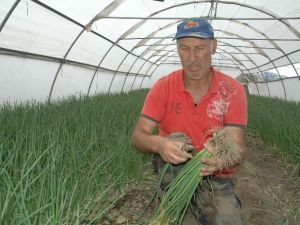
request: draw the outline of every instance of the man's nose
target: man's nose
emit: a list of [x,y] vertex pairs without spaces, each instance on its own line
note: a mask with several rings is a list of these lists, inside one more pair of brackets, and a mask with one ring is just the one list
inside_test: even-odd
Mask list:
[[194,50],[190,50],[189,53],[189,58],[188,56],[189,61],[193,62],[196,61],[197,57],[196,51]]

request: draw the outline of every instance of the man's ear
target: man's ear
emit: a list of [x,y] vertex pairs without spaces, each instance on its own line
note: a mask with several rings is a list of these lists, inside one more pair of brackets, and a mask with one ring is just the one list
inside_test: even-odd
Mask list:
[[216,52],[217,44],[217,40],[215,39],[214,38],[211,42],[211,54],[215,54]]

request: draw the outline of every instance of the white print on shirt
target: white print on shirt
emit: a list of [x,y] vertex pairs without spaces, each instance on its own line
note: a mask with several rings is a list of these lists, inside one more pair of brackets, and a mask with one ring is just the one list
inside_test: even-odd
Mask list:
[[211,101],[208,105],[207,109],[207,113],[210,118],[214,118],[219,120],[223,120],[223,117],[227,114],[230,104],[232,97],[232,96],[236,95],[237,91],[235,87],[232,86],[230,82],[222,81],[219,84],[219,90],[217,95],[211,99]]

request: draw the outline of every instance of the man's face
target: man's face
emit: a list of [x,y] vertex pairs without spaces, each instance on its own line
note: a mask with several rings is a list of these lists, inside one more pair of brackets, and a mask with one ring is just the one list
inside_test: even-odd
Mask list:
[[184,73],[187,79],[200,80],[210,75],[210,71],[212,56],[216,50],[216,40],[207,39],[191,38],[182,38],[177,40],[177,48],[179,56],[180,57]]

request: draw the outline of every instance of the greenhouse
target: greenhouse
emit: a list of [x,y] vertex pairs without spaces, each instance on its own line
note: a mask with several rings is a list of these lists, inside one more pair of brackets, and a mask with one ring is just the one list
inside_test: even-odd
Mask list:
[[[0,225],[105,225],[129,224],[133,225],[164,224],[150,222],[159,206],[159,188],[161,179],[152,169],[152,155],[136,149],[132,142],[132,134],[141,115],[145,118],[143,105],[153,87],[167,75],[184,67],[184,57],[178,44],[181,39],[176,37],[180,24],[193,18],[202,18],[213,26],[216,48],[211,57],[211,64],[214,69],[227,75],[243,87],[247,96],[248,122],[245,126],[246,157],[237,169],[236,176],[237,181],[236,192],[242,202],[241,213],[245,224],[266,225],[300,225],[300,217],[300,85],[300,1],[289,0],[102,0],[0,0],[0,7],[0,169]],[[166,224],[194,225],[203,223],[183,222],[176,217]],[[160,121],[147,118],[152,123]],[[200,103],[205,96],[200,95]]]

